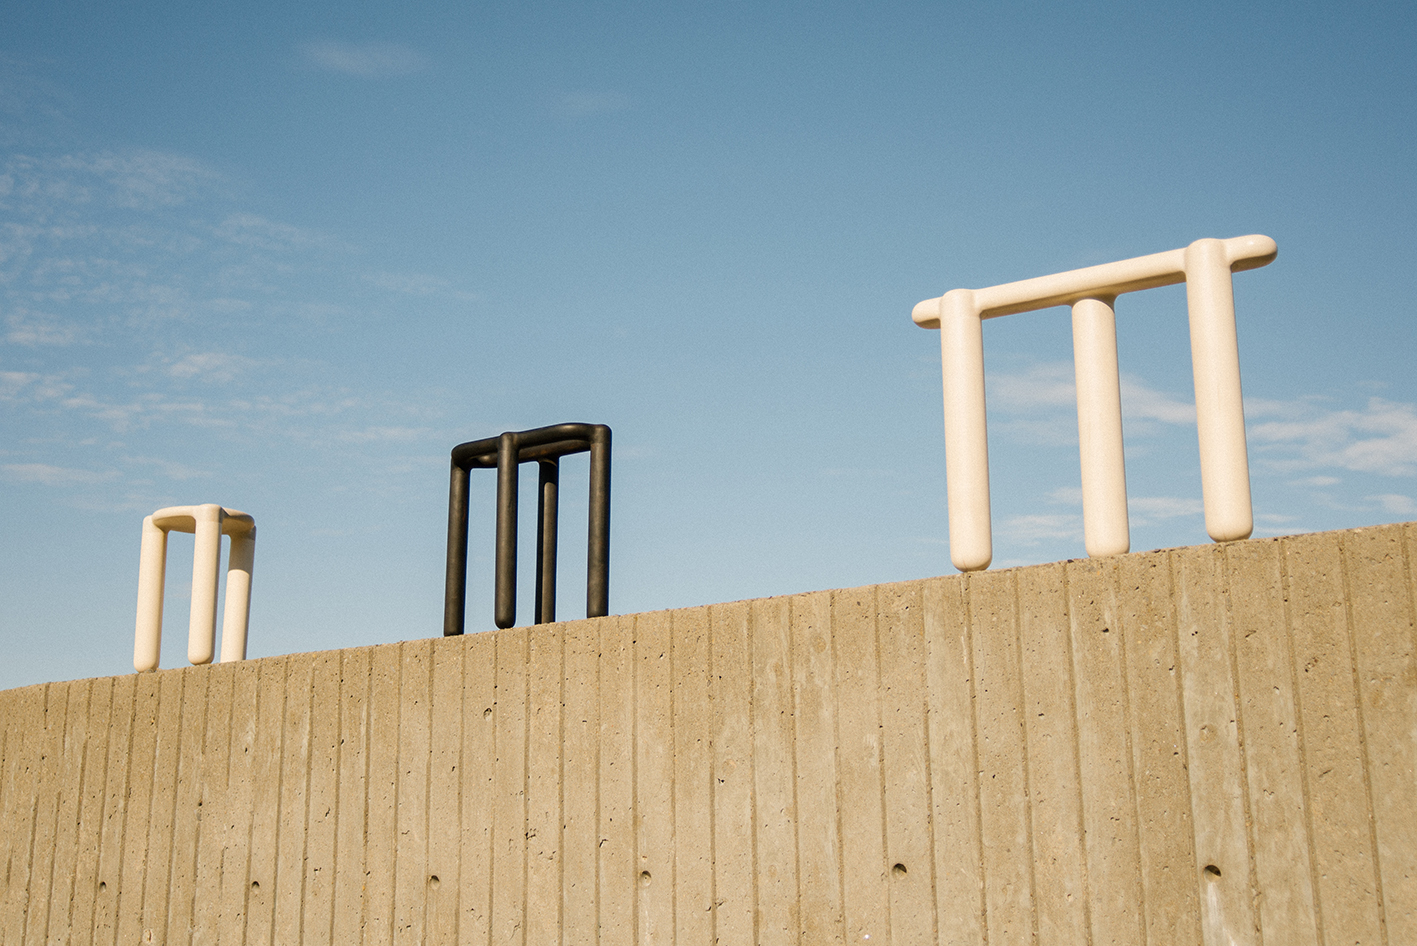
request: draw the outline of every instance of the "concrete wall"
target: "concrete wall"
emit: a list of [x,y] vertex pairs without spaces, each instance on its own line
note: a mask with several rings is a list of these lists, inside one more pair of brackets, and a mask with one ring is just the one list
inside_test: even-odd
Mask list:
[[33,943],[835,943],[1282,944],[1417,943],[1417,663],[1413,599],[1417,524],[1211,546],[289,657],[38,686],[0,693],[0,943]]

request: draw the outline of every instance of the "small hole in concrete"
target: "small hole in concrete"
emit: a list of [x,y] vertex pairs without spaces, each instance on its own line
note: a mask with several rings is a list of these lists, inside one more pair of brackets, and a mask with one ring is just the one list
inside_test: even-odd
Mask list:
[[649,886],[651,879],[651,875],[649,871],[643,871],[640,875],[640,884],[645,887]]
[[436,875],[431,875],[429,879],[430,885],[435,887],[440,884],[440,878]]
[[1210,864],[1203,869],[1208,878],[1217,878],[1221,877],[1221,871],[1216,865]]
[[252,889],[255,890],[259,889],[260,886],[258,881],[252,881],[251,886]]
[[891,870],[896,877],[905,877],[908,872],[906,867],[901,863],[896,863]]
[[490,707],[485,709],[484,714],[484,719],[490,720],[492,718],[493,712]]
[[100,882],[98,889],[102,891],[106,890],[106,882]]

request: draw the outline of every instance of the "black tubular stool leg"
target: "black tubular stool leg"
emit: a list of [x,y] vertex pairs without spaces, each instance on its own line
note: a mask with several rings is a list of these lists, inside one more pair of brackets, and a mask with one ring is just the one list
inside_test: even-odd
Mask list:
[[559,459],[538,460],[539,473],[538,523],[537,530],[537,561],[534,624],[555,622],[555,612],[557,552],[559,465]]

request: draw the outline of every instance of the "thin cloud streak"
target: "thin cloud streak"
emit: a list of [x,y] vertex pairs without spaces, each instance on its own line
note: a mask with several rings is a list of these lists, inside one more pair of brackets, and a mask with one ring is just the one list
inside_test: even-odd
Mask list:
[[25,483],[36,483],[48,486],[88,485],[115,479],[119,474],[115,471],[98,472],[94,471],[61,467],[42,463],[28,463],[26,464],[7,464],[0,468],[9,479]]
[[632,101],[628,96],[618,92],[602,92],[583,90],[562,94],[559,104],[562,111],[572,116],[581,117],[625,111],[631,107]]
[[[1245,404],[1251,453],[1271,470],[1283,472],[1334,469],[1396,477],[1417,476],[1417,405],[1371,396],[1362,409],[1334,409],[1316,397],[1286,401],[1247,397]],[[1033,363],[1021,371],[988,374],[989,407],[1002,417],[998,427],[1021,441],[1049,445],[1076,443],[1075,421],[1059,415],[1075,414],[1076,400],[1072,364],[1062,361]],[[1195,406],[1160,391],[1129,375],[1121,376],[1123,416],[1129,441],[1160,432],[1142,421],[1174,427],[1195,427]]]
[[1334,468],[1397,477],[1417,475],[1417,405],[1371,397],[1363,409],[1328,410],[1312,399],[1293,402],[1265,401],[1247,402],[1247,412],[1254,416],[1271,416],[1277,418],[1252,425],[1249,433],[1258,453],[1274,468],[1284,470]]
[[366,78],[382,78],[409,74],[426,69],[429,64],[427,58],[412,48],[403,44],[383,42],[354,43],[336,40],[320,40],[307,43],[301,49],[304,60],[310,65],[325,71]]

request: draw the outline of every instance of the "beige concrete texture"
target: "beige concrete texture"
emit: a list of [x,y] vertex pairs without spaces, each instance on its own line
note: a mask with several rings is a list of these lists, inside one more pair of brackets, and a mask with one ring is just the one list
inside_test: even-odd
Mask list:
[[1271,946],[1417,943],[1417,523],[1120,556],[703,607],[30,687],[0,693],[0,944],[293,943],[449,944],[866,943]]

